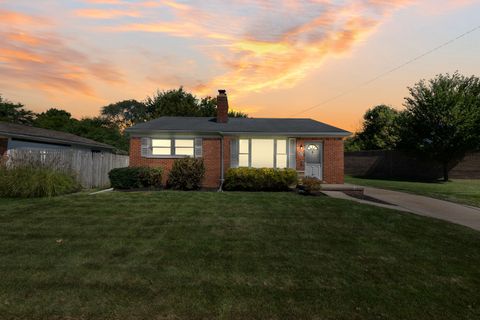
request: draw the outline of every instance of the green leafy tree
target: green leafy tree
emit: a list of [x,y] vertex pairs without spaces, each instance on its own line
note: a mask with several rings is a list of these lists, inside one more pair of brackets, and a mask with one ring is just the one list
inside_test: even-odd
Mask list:
[[347,138],[344,143],[344,150],[347,152],[353,152],[365,150],[363,146],[362,141],[361,142],[359,138],[357,133],[352,136]]
[[146,121],[147,117],[146,106],[143,102],[131,99],[132,100],[126,100],[110,104],[102,108],[101,114],[106,120],[115,125],[123,131],[124,129],[134,125],[138,123]]
[[64,110],[53,108],[41,113],[37,115],[34,121],[34,126],[43,128],[48,129],[69,132],[73,125],[77,120],[72,118],[71,114]]
[[229,117],[234,118],[248,118],[248,114],[245,113],[240,111],[230,110],[229,109],[228,115]]
[[74,134],[100,142],[108,144],[113,146],[120,150],[128,151],[129,147],[129,141],[128,136],[122,134],[117,126],[111,123],[103,117],[95,117],[91,118],[83,118],[80,120],[74,122],[69,132]]
[[31,111],[25,109],[23,104],[17,103],[13,103],[5,99],[0,95],[0,121],[10,122],[13,123],[25,125],[32,125],[34,118],[35,114]]
[[384,105],[378,105],[366,112],[363,118],[363,126],[362,130],[351,138],[347,139],[345,147],[347,151],[370,150],[390,150],[395,148],[399,140],[398,120],[399,112],[391,107]]
[[190,93],[186,92],[182,87],[175,90],[159,91],[151,97],[147,97],[145,103],[148,115],[147,118],[149,120],[164,116],[198,116],[200,111],[197,98]]
[[[203,98],[200,100],[192,94],[187,92],[181,87],[178,89],[163,91],[157,91],[157,93],[151,97],[147,97],[145,102],[147,115],[145,120],[149,120],[164,116],[186,116],[195,117],[199,116],[204,117],[215,117],[217,112],[216,109],[216,98],[208,97]],[[228,115],[231,117],[247,117],[247,114],[240,112],[231,110]]]
[[[216,117],[217,111],[217,102],[216,98],[209,97],[205,97],[200,100],[200,105],[199,103],[200,111],[199,116],[206,117]],[[234,118],[248,118],[248,114],[230,109],[228,113],[228,116]]]
[[456,72],[452,75],[448,74],[440,75],[428,81],[422,80],[409,89],[410,96],[404,99],[406,110],[401,117],[401,147],[410,150],[439,162],[443,168],[443,177],[446,182],[449,178],[448,173],[451,165],[464,157],[465,153],[479,147],[480,129],[480,79],[474,76],[466,77]]
[[209,96],[206,97],[201,99],[199,103],[199,111],[198,116],[205,117],[214,117],[216,116],[217,108],[217,102],[216,98],[213,98]]
[[128,139],[121,131],[117,125],[105,117],[84,118],[80,120],[72,118],[70,113],[64,110],[52,108],[42,113],[38,114],[34,122],[34,126],[54,130],[72,133],[73,134],[111,145],[120,150],[128,150]]

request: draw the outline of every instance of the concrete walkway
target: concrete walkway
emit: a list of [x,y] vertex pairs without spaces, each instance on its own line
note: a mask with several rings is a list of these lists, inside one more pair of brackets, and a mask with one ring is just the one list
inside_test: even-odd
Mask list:
[[[378,199],[399,207],[393,209],[411,212],[417,214],[447,221],[468,227],[480,231],[480,208],[472,207],[427,197],[402,192],[366,187],[364,187],[364,194],[370,197]],[[351,200],[355,200],[359,202],[377,205],[371,202],[360,200],[347,196]]]

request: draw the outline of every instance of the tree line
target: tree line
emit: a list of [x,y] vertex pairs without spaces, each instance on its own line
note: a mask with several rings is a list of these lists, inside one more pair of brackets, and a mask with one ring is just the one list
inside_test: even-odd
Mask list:
[[[99,116],[76,119],[67,111],[59,108],[51,108],[39,114],[27,109],[22,103],[15,103],[5,99],[0,94],[0,121],[8,122],[67,132],[114,146],[119,150],[129,151],[129,138],[124,129],[139,123],[147,121],[163,116],[191,116],[216,117],[216,98],[206,97],[200,99],[181,88],[164,91],[159,90],[154,94],[143,101],[132,99],[116,102],[102,107]],[[232,110],[228,113],[230,117],[248,117],[245,113]]]
[[457,72],[453,74],[441,74],[430,80],[421,80],[413,86],[408,88],[409,96],[405,98],[404,110],[400,111],[385,105],[380,105],[368,110],[363,117],[363,128],[346,141],[345,151],[374,150],[399,150],[415,154],[435,161],[442,165],[444,181],[448,181],[448,169],[455,163],[463,158],[467,152],[480,150],[480,79],[474,76],[466,77]]

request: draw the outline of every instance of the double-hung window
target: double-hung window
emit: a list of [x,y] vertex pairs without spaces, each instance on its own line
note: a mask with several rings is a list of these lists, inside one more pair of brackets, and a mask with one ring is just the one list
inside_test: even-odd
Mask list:
[[175,155],[184,156],[188,156],[193,157],[194,155],[194,140],[192,139],[176,139],[174,140],[175,146]]
[[239,166],[242,167],[249,167],[250,165],[249,155],[250,153],[250,148],[249,139],[240,139],[239,142]]
[[152,139],[152,155],[157,156],[164,156],[171,155],[172,148],[172,140],[170,139]]
[[194,139],[157,139],[153,138],[151,141],[151,152],[152,156],[187,156],[194,157]]
[[276,142],[276,168],[287,168],[287,140],[281,139],[283,140],[277,139]]
[[268,168],[287,168],[287,139],[239,139],[239,144],[238,165],[241,167]]

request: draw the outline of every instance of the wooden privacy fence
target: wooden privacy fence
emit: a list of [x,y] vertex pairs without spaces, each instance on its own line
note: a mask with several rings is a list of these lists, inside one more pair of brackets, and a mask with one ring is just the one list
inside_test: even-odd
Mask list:
[[74,172],[78,182],[85,188],[108,187],[110,184],[108,174],[111,169],[125,167],[129,166],[129,157],[126,155],[119,155],[106,152],[92,152],[88,150],[55,149],[49,150],[24,150],[18,149],[9,151],[8,160],[7,164],[10,166],[27,165],[49,167],[64,172]]
[[[384,179],[401,179],[424,180],[433,180],[443,177],[443,170],[439,163],[429,160],[423,159],[398,151],[390,150],[386,151],[380,150],[368,151],[345,152],[344,165],[345,163],[345,174],[366,177]],[[480,152],[467,153],[461,161],[451,164],[449,171],[450,178],[455,179],[480,179]]]

